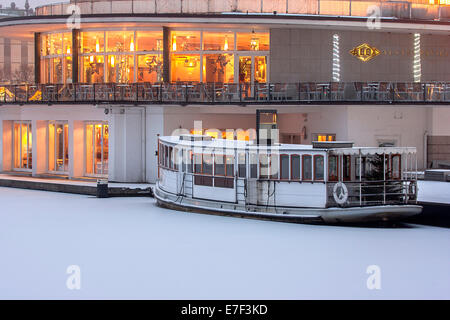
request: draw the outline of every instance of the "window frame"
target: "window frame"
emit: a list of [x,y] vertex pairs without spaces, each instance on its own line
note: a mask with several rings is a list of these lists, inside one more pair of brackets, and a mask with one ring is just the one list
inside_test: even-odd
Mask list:
[[[323,182],[326,180],[325,177],[325,156],[321,154],[316,154],[314,155],[313,156],[313,173],[314,181]],[[318,179],[317,177],[316,166],[316,159],[321,157],[322,159],[322,164],[323,162],[322,169],[322,179]]]
[[[313,155],[311,154],[302,154],[302,163],[301,167],[302,171],[302,181],[306,181],[313,182],[314,173],[313,166]],[[311,173],[311,177],[310,179],[306,179],[305,176],[305,172],[304,167],[305,169],[304,161],[305,157],[307,157],[309,156],[311,160],[311,168],[310,166]]]

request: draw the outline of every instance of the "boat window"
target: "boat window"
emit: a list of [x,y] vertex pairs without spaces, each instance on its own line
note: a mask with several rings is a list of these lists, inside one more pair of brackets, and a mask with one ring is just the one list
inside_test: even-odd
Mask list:
[[344,181],[348,181],[351,180],[351,156],[349,155],[344,155],[343,158],[343,179]]
[[245,153],[239,153],[238,156],[238,176],[241,178],[245,178],[246,176],[246,164],[245,159],[246,161],[246,157]]
[[255,153],[250,153],[250,178],[255,178],[255,180],[258,176],[258,155]]
[[159,165],[162,165],[163,161],[163,146],[160,142],[159,144],[158,153],[158,157]]
[[225,174],[225,159],[224,155],[218,154],[216,154],[215,157],[214,165],[215,165],[214,171],[214,175],[219,175],[224,176]]
[[270,171],[271,179],[278,179],[279,175],[279,154],[271,154],[269,158],[270,160],[269,167],[270,165]]
[[331,181],[338,181],[338,157],[334,155],[330,155],[328,159],[328,180]]
[[303,155],[302,158],[302,180],[312,180],[312,156],[310,155]]
[[174,170],[178,170],[179,168],[178,163],[179,165],[178,150],[177,148],[174,148],[173,155],[173,166]]
[[314,158],[314,180],[324,180],[324,157],[321,155],[315,155]]
[[166,167],[167,169],[169,161],[168,160],[168,146],[164,146],[164,167]]
[[203,163],[202,172],[203,174],[212,175],[213,164],[212,161],[212,155],[210,154],[203,154]]
[[202,154],[195,154],[193,155],[194,167],[194,173],[202,173]]
[[268,179],[269,177],[269,155],[267,154],[261,154],[259,155],[260,173],[260,179]]
[[289,178],[289,155],[285,154],[281,154],[283,155],[280,155],[280,179],[284,180],[288,180]]
[[169,162],[169,166],[167,166],[171,169],[173,169],[173,147],[169,147],[169,156],[168,154]]
[[184,172],[186,171],[186,169],[185,165],[187,161],[186,160],[186,155],[187,151],[185,149],[181,149],[181,159],[179,163],[179,164],[181,167],[181,171]]
[[232,155],[227,155],[226,158],[226,176],[230,177],[234,177],[234,156]]
[[400,179],[401,177],[401,156],[399,155],[393,155],[392,158],[392,178],[395,179]]
[[293,154],[292,156],[291,154],[291,179],[294,180],[300,180],[300,156],[298,155]]

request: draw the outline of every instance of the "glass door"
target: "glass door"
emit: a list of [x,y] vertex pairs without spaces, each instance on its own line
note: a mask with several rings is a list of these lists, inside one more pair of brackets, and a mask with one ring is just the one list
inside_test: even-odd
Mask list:
[[68,173],[69,158],[68,127],[68,123],[64,121],[53,121],[49,123],[48,130],[48,171],[54,173]]
[[87,123],[85,133],[86,141],[86,150],[85,173],[88,176],[107,176],[108,172],[109,148],[109,128],[108,124],[102,123]]
[[22,121],[14,123],[14,135],[13,139],[14,151],[14,170],[30,171],[32,168],[32,125],[30,121]]
[[235,72],[239,78],[239,82],[241,85],[242,95],[244,99],[249,97],[253,97],[255,85],[261,83],[265,84],[268,80],[267,71],[267,56],[245,55],[239,55],[238,58],[239,59],[238,68],[237,72]]

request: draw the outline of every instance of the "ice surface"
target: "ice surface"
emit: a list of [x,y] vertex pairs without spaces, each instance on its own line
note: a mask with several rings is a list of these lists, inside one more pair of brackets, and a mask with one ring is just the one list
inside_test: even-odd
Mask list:
[[450,182],[428,181],[418,181],[418,201],[427,202],[434,202],[441,203],[450,204]]
[[[292,224],[187,213],[158,208],[152,198],[119,198],[99,199],[88,196],[5,188],[0,188],[0,298],[83,299],[101,298],[192,299],[272,299],[335,298],[339,299],[450,298],[450,229],[416,225],[408,225],[398,228],[374,228]],[[81,269],[81,290],[69,290],[66,286],[68,265],[79,265]],[[368,265],[378,265],[381,269],[381,290],[368,290],[366,285]]]

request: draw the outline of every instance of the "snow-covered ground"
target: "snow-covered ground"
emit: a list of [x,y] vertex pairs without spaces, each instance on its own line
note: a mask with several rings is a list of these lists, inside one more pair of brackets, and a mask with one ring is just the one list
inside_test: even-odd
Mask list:
[[418,180],[418,201],[427,202],[432,202],[439,203],[450,204],[450,182],[428,181],[422,181]]
[[[187,213],[158,208],[152,198],[121,198],[99,199],[87,196],[4,188],[0,188],[0,298],[51,298],[74,299],[88,298],[205,299],[294,299],[335,298],[339,299],[450,298],[450,229],[416,225],[406,225],[396,228],[373,228],[292,224]],[[81,267],[81,290],[68,290],[66,268],[72,264]],[[365,272],[370,264],[380,267],[381,290],[368,290],[366,283],[369,274]]]

